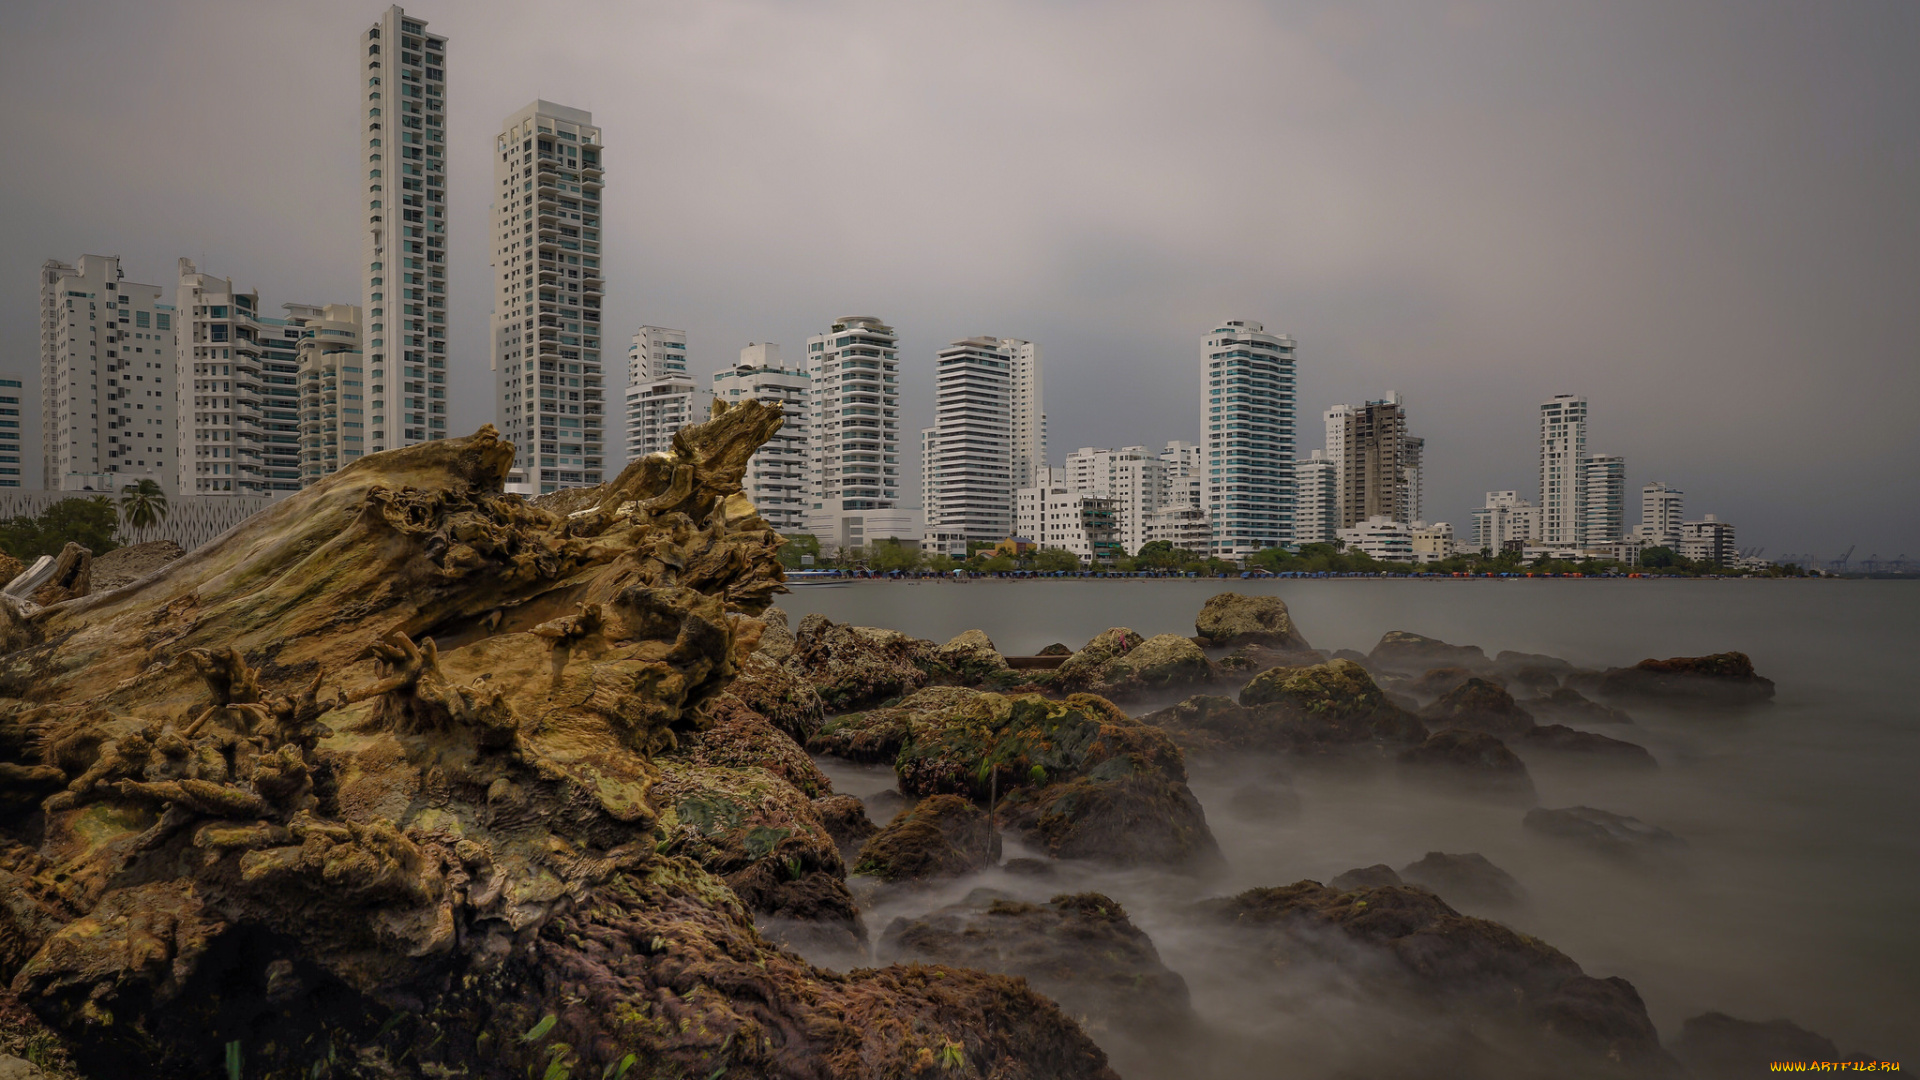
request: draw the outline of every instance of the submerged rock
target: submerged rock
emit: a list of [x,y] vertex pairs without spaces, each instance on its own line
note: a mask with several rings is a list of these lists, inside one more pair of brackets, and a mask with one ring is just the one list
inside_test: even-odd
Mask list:
[[1318,650],[1289,650],[1258,644],[1243,645],[1215,665],[1222,676],[1247,677],[1275,668],[1286,668],[1312,666],[1328,662],[1329,654]]
[[1831,1040],[1783,1019],[1766,1022],[1743,1021],[1716,1011],[1686,1019],[1680,1037],[1672,1043],[1672,1052],[1699,1080],[1734,1080],[1767,1072],[1772,1064],[1783,1062],[1836,1062],[1846,1060]]
[[932,881],[970,873],[998,863],[1001,852],[1001,840],[984,810],[954,795],[934,795],[916,804],[873,835],[861,849],[853,869],[857,873],[872,875],[891,883]]
[[[1457,689],[1469,681],[1478,677],[1473,670],[1462,667],[1442,667],[1428,670],[1417,679],[1406,685],[1405,689],[1410,693],[1432,698],[1441,696]],[[1488,676],[1484,680],[1504,689],[1504,683],[1496,677]]]
[[1185,1032],[1195,1021],[1185,980],[1164,965],[1150,938],[1131,923],[1122,905],[1099,893],[1060,895],[1043,904],[1019,901],[978,889],[966,900],[911,919],[896,919],[882,934],[876,952],[884,961],[930,963],[1024,977],[1038,989],[1121,1044],[1143,1041],[1152,1044]]
[[759,614],[781,587],[777,535],[739,492],[749,456],[781,423],[777,407],[717,404],[713,420],[677,432],[672,450],[635,461],[612,482],[543,506],[501,492],[515,450],[491,430],[364,457],[269,508],[212,543],[123,588],[43,606],[8,596],[0,613],[0,765],[56,771],[63,783],[37,806],[0,808],[0,969],[21,1001],[70,1042],[86,1073],[167,1078],[220,1075],[226,1044],[239,1042],[249,1075],[306,1075],[315,1059],[359,1062],[387,1077],[605,1075],[630,1053],[650,1074],[711,1076],[717,1063],[763,1077],[897,1077],[945,1063],[950,1074],[1111,1078],[1102,1054],[1061,1011],[1015,978],[927,966],[827,975],[774,947],[755,927],[751,913],[851,932],[839,854],[808,797],[767,767],[727,765],[739,747],[688,745],[765,632]]
[[1349,891],[1403,885],[1402,877],[1387,864],[1375,864],[1367,867],[1351,869],[1329,880],[1326,886],[1341,891]]
[[1426,887],[1451,903],[1481,906],[1506,906],[1520,903],[1525,897],[1525,891],[1512,876],[1478,853],[1452,854],[1429,852],[1421,859],[1401,869],[1399,876],[1409,883]]
[[1281,650],[1304,651],[1311,648],[1295,626],[1284,602],[1276,596],[1246,596],[1228,592],[1209,597],[1195,621],[1196,635],[1205,645],[1219,647],[1258,644]]
[[1631,668],[1609,670],[1598,682],[1597,693],[1602,697],[1680,707],[1705,707],[1736,708],[1765,704],[1774,698],[1774,682],[1756,673],[1749,657],[1745,653],[1729,652],[1707,656],[1644,660]]
[[1389,886],[1339,889],[1304,880],[1291,886],[1257,889],[1195,906],[1200,922],[1231,929],[1244,950],[1267,971],[1288,971],[1310,961],[1339,967],[1367,993],[1408,998],[1468,1024],[1496,1023],[1537,1066],[1559,1068],[1543,1075],[1564,1075],[1568,1065],[1658,1073],[1673,1068],[1636,990],[1622,978],[1590,978],[1573,960],[1544,943],[1487,920],[1460,915],[1441,898],[1423,889]]
[[1499,739],[1483,732],[1449,729],[1434,734],[1421,744],[1403,751],[1396,757],[1399,764],[1411,774],[1473,793],[1531,797],[1534,789],[1524,763]]
[[1566,687],[1554,691],[1544,696],[1525,700],[1517,703],[1535,716],[1537,720],[1582,724],[1632,724],[1632,718],[1624,711],[1589,700],[1577,689]]
[[1684,845],[1684,841],[1675,834],[1632,817],[1585,806],[1576,806],[1559,809],[1533,808],[1524,819],[1525,827],[1544,834],[1577,843],[1607,854],[1622,855],[1676,848]]
[[1405,631],[1388,631],[1368,656],[1369,666],[1411,673],[1421,672],[1435,668],[1451,667],[1484,668],[1489,662],[1479,646],[1459,646]]
[[1426,729],[1416,718],[1391,702],[1360,665],[1342,659],[1311,667],[1271,670],[1256,677],[1240,692],[1238,704],[1256,710],[1269,746],[1303,751],[1366,743],[1414,743],[1426,737]]
[[743,659],[738,675],[728,687],[728,693],[802,745],[818,731],[825,719],[824,703],[812,683],[770,659],[766,654],[756,652]]
[[1656,769],[1657,763],[1651,753],[1637,744],[1589,732],[1580,731],[1558,724],[1534,727],[1521,736],[1517,743],[1524,749],[1550,753],[1610,764]]
[[1481,732],[1503,738],[1522,736],[1535,726],[1534,718],[1519,706],[1504,688],[1487,679],[1471,677],[1445,693],[1419,713],[1421,719],[1432,729],[1458,729]]
[[879,830],[868,814],[866,804],[858,798],[850,795],[828,795],[813,799],[812,803],[815,813],[840,852],[843,859],[850,863],[855,860],[860,848]]

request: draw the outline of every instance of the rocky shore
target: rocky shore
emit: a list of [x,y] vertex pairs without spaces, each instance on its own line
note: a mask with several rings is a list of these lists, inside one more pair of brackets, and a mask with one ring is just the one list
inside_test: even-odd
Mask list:
[[[1250,996],[1284,1012],[1303,971],[1365,1008],[1419,1019],[1377,1041],[1388,1075],[1715,1076],[1765,1045],[1819,1045],[1811,1032],[1706,1014],[1663,1043],[1636,989],[1496,920],[1535,901],[1524,883],[1475,852],[1225,893],[1212,885],[1227,867],[1189,765],[1257,755],[1303,768],[1361,769],[1487,801],[1545,842],[1601,859],[1645,859],[1684,848],[1684,838],[1602,807],[1537,807],[1529,767],[1657,770],[1623,708],[1760,708],[1774,689],[1738,652],[1588,672],[1555,657],[1484,651],[1395,630],[1366,654],[1316,651],[1278,598],[1219,594],[1205,603],[1190,636],[1108,628],[1052,666],[1014,665],[977,629],[943,643],[780,612],[779,538],[739,492],[747,456],[779,425],[779,411],[749,403],[716,414],[602,488],[531,501],[500,493],[511,452],[493,432],[376,455],[347,468],[190,555],[144,550],[102,567],[80,548],[20,574],[0,602],[0,1069],[15,1055],[53,1077],[807,1077],[1111,1078],[1136,1068],[1161,1076],[1219,1059],[1221,1037],[1180,972],[1194,941],[1240,965]],[[1182,881],[1192,896],[1172,923],[1144,924],[1107,893],[1048,886],[1091,873]],[[853,767],[890,775],[887,792],[837,791],[831,777]],[[1229,808],[1241,816],[1284,813],[1271,801]]]

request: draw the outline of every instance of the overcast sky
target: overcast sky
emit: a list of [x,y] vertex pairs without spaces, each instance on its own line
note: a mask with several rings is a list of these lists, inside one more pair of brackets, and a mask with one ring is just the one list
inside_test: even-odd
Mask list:
[[[1199,336],[1221,318],[1254,319],[1299,341],[1301,453],[1321,445],[1324,407],[1400,391],[1428,451],[1427,515],[1464,525],[1486,489],[1537,491],[1536,405],[1556,392],[1590,397],[1590,451],[1625,455],[1631,489],[1657,478],[1685,489],[1689,518],[1710,511],[1737,523],[1742,547],[1920,555],[1920,4],[1908,2],[1284,3],[510,2],[440,0],[407,8],[448,38],[454,428],[492,419],[487,363],[489,146],[502,118],[537,97],[591,110],[606,135],[609,371],[640,323],[685,327],[701,378],[750,341],[779,341],[792,357],[837,314],[878,314],[899,328],[905,365],[903,452],[930,420],[933,352],[950,339],[984,332],[1042,343],[1053,458],[1073,448],[1199,438]],[[0,46],[0,172],[1,367],[36,379],[38,263],[119,253],[134,280],[169,285],[177,256],[261,291],[265,303],[359,301],[358,36],[381,9],[353,2],[13,0]]]

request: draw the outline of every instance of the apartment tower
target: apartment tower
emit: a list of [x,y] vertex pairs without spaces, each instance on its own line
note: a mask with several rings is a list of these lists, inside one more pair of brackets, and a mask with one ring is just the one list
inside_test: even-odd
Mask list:
[[24,414],[22,404],[23,380],[0,376],[0,488],[20,488],[24,486],[22,451]]
[[1206,472],[1206,498],[1213,531],[1213,554],[1237,558],[1292,542],[1295,378],[1295,342],[1291,337],[1266,333],[1258,321],[1225,320],[1202,338],[1201,370],[1204,386],[1202,425]]
[[1540,540],[1543,544],[1557,546],[1577,546],[1583,543],[1586,500],[1586,450],[1587,402],[1583,397],[1561,394],[1543,403],[1540,408]]
[[750,458],[743,488],[763,518],[782,534],[804,532],[809,474],[809,378],[805,371],[783,367],[780,346],[775,343],[753,343],[741,350],[738,364],[713,373],[712,392],[714,399],[736,405],[749,400],[781,405],[784,416],[780,427]]
[[543,493],[601,483],[605,478],[605,389],[602,356],[601,204],[603,185],[602,135],[588,112],[538,99],[507,118],[496,136],[491,236],[495,274],[491,364],[496,380],[498,428],[516,449],[508,490]]
[[1677,548],[1682,536],[1683,522],[1683,492],[1660,481],[1653,481],[1642,488],[1641,518],[1637,533],[1647,545]]
[[1617,455],[1594,455],[1586,458],[1583,466],[1584,482],[1584,509],[1581,541],[1584,547],[1617,543],[1625,537],[1627,529],[1625,518],[1626,480],[1624,459]]
[[1338,470],[1336,462],[1322,450],[1313,450],[1310,459],[1295,462],[1295,501],[1294,538],[1296,544],[1332,543],[1340,527]]
[[1333,461],[1337,494],[1339,528],[1354,528],[1377,516],[1407,524],[1418,514],[1424,441],[1407,436],[1407,416],[1399,395],[1391,392],[1385,398],[1358,405],[1337,404],[1326,411],[1326,456]]
[[969,540],[997,541],[1014,534],[1016,490],[1028,485],[1044,451],[1044,418],[1040,411],[1039,347],[1020,339],[979,336],[956,341],[936,355],[936,426],[922,431],[923,490],[925,526],[928,533],[951,533]]
[[829,550],[866,546],[868,542],[892,538],[911,540],[921,535],[918,525],[900,505],[897,335],[892,327],[873,316],[847,316],[834,320],[828,332],[808,338],[807,368],[809,376],[813,481],[806,528]]
[[686,331],[645,324],[634,335],[629,346],[627,385],[625,391],[625,441],[628,460],[635,460],[652,453],[669,451],[674,433],[700,419],[696,405],[696,386],[688,372]]
[[366,371],[361,335],[361,308],[357,305],[331,304],[302,311],[298,317],[300,335],[297,345],[297,381],[300,398],[300,444],[299,467],[301,486],[308,486],[367,454]]
[[424,20],[407,17],[399,6],[392,6],[364,33],[364,133],[367,228],[363,235],[364,296],[369,453],[447,437],[447,232],[445,38],[427,34]]
[[49,259],[41,268],[41,332],[42,486],[49,491],[117,492],[126,485],[152,479],[171,492],[177,490],[179,459],[177,455],[174,308],[159,286],[127,282],[117,257],[82,255],[74,266]]

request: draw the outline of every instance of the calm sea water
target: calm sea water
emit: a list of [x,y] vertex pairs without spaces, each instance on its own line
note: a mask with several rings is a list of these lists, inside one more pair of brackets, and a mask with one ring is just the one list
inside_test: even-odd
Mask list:
[[[1340,581],[1230,581],[876,583],[800,588],[780,602],[790,613],[893,628],[938,641],[978,627],[1008,653],[1031,653],[1056,640],[1076,648],[1108,626],[1187,634],[1205,598],[1224,589],[1282,596],[1312,646],[1369,650],[1384,631],[1404,629],[1460,643],[1557,655],[1587,667],[1626,665],[1644,658],[1743,650],[1779,686],[1776,706],[1739,717],[1639,713],[1632,728],[1595,729],[1648,746],[1662,764],[1655,774],[1627,774],[1530,762],[1542,806],[1586,804],[1632,815],[1679,833],[1691,846],[1677,863],[1637,867],[1591,857],[1522,832],[1520,809],[1401,787],[1392,776],[1312,772],[1280,760],[1193,761],[1194,785],[1232,867],[1226,877],[1202,883],[1166,875],[1063,869],[1073,888],[1101,888],[1124,902],[1190,984],[1201,1013],[1256,1048],[1213,1069],[1212,1076],[1254,1075],[1262,1055],[1313,1039],[1329,1068],[1343,1064],[1336,1017],[1304,1011],[1280,1018],[1212,958],[1177,915],[1181,902],[1256,886],[1328,877],[1376,861],[1400,867],[1429,851],[1481,852],[1519,879],[1533,897],[1524,909],[1489,914],[1567,951],[1593,975],[1623,975],[1639,988],[1664,1039],[1677,1037],[1682,1019],[1713,1009],[1751,1020],[1786,1018],[1835,1039],[1841,1049],[1920,1065],[1920,582]],[[885,772],[836,768],[840,790],[863,795],[888,783]],[[1059,889],[991,874],[948,890],[955,896],[976,883],[1043,893]],[[1128,1076],[1177,1075],[1180,1069],[1117,1059]],[[1283,787],[1299,797],[1294,811],[1261,796]],[[869,913],[875,934],[901,909]]]

